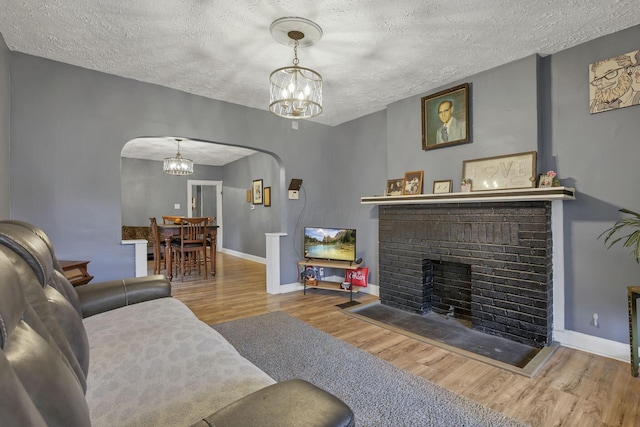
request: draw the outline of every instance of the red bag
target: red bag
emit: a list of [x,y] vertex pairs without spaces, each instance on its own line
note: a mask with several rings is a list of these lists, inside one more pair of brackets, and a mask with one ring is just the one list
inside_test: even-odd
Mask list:
[[368,267],[362,267],[354,269],[346,269],[345,283],[350,283],[354,286],[367,287],[368,283]]

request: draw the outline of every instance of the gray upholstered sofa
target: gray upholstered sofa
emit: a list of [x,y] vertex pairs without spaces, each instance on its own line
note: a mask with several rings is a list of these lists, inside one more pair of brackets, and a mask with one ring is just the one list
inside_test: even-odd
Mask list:
[[162,275],[85,285],[74,288],[65,278],[47,236],[38,228],[20,221],[0,221],[0,426],[109,426],[316,425],[353,426],[354,416],[350,409],[340,400],[310,384],[299,380],[277,383],[265,373],[245,359],[217,332],[197,319],[185,305],[171,297],[170,282]]

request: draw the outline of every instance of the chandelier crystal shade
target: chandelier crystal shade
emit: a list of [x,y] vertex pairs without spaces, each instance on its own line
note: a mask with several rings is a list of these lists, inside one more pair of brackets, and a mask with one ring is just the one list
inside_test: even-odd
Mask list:
[[180,152],[180,143],[181,139],[176,139],[178,145],[178,149],[175,157],[165,158],[163,168],[164,173],[175,175],[189,175],[193,174],[193,162],[191,159],[183,158]]
[[294,47],[294,58],[292,66],[277,69],[270,74],[270,99],[269,110],[274,114],[284,118],[297,119],[311,118],[322,113],[322,87],[323,81],[321,75],[312,69],[298,66],[299,61],[297,55],[297,47],[309,46],[316,43],[322,37],[322,29],[316,24],[303,18],[282,18],[273,22],[270,29],[273,36],[280,43]]

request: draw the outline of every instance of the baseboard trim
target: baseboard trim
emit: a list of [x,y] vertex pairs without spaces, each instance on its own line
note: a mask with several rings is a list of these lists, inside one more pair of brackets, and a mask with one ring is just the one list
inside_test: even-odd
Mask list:
[[267,261],[266,262],[266,258],[252,255],[225,248],[221,248],[221,252],[234,256],[266,265]]
[[558,342],[563,346],[618,360],[626,363],[630,363],[630,349],[628,344],[618,342],[569,330],[553,330],[553,340]]

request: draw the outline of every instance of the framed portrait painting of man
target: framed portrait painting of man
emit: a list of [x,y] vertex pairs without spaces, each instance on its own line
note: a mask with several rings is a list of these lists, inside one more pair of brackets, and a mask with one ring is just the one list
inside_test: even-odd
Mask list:
[[469,90],[469,84],[465,83],[431,95],[421,97],[422,129],[422,150],[427,150],[446,147],[470,142]]

